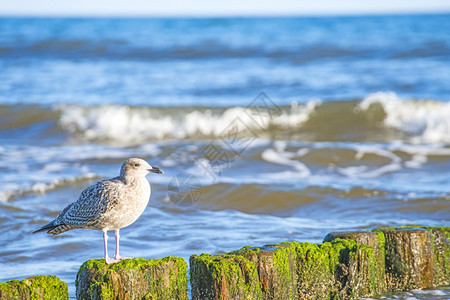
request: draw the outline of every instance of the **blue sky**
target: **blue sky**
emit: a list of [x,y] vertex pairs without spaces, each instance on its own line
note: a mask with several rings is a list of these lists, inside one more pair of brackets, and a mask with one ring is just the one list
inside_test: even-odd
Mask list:
[[78,0],[74,1],[60,0],[0,0],[0,15],[32,15],[91,16],[135,16],[139,15],[152,16],[206,16],[273,15],[294,15],[365,14],[400,13],[443,12],[450,12],[450,0],[380,0],[376,1],[370,0],[311,0],[307,1],[283,0],[228,0],[224,1],[212,0],[127,0]]

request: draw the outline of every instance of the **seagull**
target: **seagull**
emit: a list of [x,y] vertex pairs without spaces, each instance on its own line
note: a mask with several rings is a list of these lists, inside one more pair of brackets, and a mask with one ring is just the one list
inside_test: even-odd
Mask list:
[[[134,223],[144,211],[148,204],[151,192],[151,187],[145,176],[150,173],[165,174],[160,168],[149,165],[146,161],[139,158],[130,158],[121,165],[120,175],[114,178],[97,182],[84,190],[76,201],[64,208],[54,220],[32,233],[45,231],[49,234],[55,235],[74,229],[93,229],[103,231],[104,249],[104,256],[106,264],[116,263],[123,259],[127,259],[130,257],[123,257],[119,255],[119,230]],[[116,249],[114,259],[108,256],[107,244],[108,236],[107,231],[115,230]]]

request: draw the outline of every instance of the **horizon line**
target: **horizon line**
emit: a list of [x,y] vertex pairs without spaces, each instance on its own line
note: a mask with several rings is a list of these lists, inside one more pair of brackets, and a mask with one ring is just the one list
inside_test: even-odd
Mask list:
[[443,10],[437,10],[433,9],[427,10],[396,11],[398,10],[386,11],[363,11],[319,12],[299,12],[295,13],[290,12],[274,13],[219,13],[189,13],[185,14],[179,13],[137,13],[95,13],[47,12],[38,13],[24,12],[12,12],[10,13],[0,12],[0,18],[10,17],[25,18],[29,18],[33,17],[40,18],[276,18],[315,17],[337,17],[382,16],[395,16],[418,15],[441,15],[450,14],[450,8]]

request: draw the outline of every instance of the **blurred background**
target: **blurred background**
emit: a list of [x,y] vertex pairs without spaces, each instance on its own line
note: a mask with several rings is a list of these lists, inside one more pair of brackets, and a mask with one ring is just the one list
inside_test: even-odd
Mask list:
[[[77,199],[83,189],[98,180],[117,176],[122,162],[129,157],[140,157],[166,171],[164,176],[148,175],[153,190],[149,207],[135,224],[121,231],[121,251],[124,256],[154,258],[174,255],[188,259],[191,254],[228,252],[248,245],[257,246],[285,241],[320,242],[328,232],[410,224],[450,226],[450,3],[443,1],[340,1],[338,6],[329,1],[316,1],[312,4],[285,0],[276,1],[229,1],[221,4],[211,1],[84,1],[70,2],[21,0],[10,2],[1,0],[0,6],[0,276],[1,281],[41,274],[54,274],[67,281],[73,298],[76,272],[84,260],[103,257],[102,233],[93,231],[70,231],[58,237],[30,233],[54,218],[66,206]],[[435,291],[387,296],[445,299],[450,295],[448,287]]]

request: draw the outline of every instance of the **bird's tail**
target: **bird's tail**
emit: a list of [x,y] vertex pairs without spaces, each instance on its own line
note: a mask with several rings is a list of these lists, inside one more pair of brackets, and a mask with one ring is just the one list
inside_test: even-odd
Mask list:
[[39,229],[31,233],[33,233],[33,234],[44,231],[48,231],[47,232],[57,227],[54,223],[54,221],[51,222],[43,226]]
[[39,232],[48,231],[46,232],[53,235],[57,235],[61,233],[69,230],[72,229],[71,227],[65,224],[55,224],[55,222],[53,221],[43,226],[39,229],[35,231],[31,232],[34,234]]

